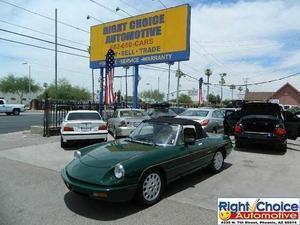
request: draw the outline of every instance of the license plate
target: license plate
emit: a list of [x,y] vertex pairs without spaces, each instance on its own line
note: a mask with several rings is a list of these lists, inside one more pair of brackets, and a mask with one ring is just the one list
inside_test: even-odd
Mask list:
[[86,127],[81,127],[81,131],[90,131],[91,129],[92,128]]

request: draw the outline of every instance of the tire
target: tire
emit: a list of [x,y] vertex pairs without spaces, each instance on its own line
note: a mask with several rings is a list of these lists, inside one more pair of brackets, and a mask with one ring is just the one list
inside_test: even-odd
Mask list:
[[7,112],[6,115],[10,116],[12,113],[11,112]]
[[236,139],[235,142],[235,147],[238,148],[243,148],[244,144],[243,146],[242,142]]
[[218,133],[217,128],[218,127],[214,127],[213,129],[213,133],[217,134]]
[[218,173],[223,170],[224,162],[224,156],[223,154],[219,149],[215,154],[210,165],[209,166],[210,171],[214,173]]
[[61,136],[61,148],[65,148],[69,146],[68,145],[67,142],[63,142],[63,138]]
[[13,113],[12,111],[13,115],[17,116],[20,115],[20,110],[18,109],[13,109]]
[[283,143],[278,146],[278,150],[284,153],[287,152],[287,143]]
[[137,200],[140,205],[146,206],[150,206],[157,203],[161,198],[163,194],[164,189],[165,181],[164,177],[161,171],[157,169],[150,169],[144,173],[139,183],[136,195]]

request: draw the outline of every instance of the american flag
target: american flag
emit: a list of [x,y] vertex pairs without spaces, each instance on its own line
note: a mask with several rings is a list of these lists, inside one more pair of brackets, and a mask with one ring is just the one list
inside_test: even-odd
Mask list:
[[202,76],[199,80],[199,97],[198,95],[199,99],[199,104],[202,105],[204,103],[202,89],[203,80]]
[[105,102],[106,104],[110,104],[114,103],[115,99],[115,95],[113,89],[114,68],[115,58],[114,60],[115,52],[111,49],[109,49],[106,55],[106,78],[105,97]]

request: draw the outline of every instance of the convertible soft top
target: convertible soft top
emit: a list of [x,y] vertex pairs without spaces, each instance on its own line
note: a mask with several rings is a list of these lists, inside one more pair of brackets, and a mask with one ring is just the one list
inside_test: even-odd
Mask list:
[[187,125],[191,125],[195,126],[196,132],[196,139],[199,139],[207,136],[206,132],[203,130],[201,124],[195,121],[187,119],[180,118],[168,117],[157,117],[159,118],[154,118],[149,120],[145,120],[145,121],[155,123],[165,123],[172,124]]

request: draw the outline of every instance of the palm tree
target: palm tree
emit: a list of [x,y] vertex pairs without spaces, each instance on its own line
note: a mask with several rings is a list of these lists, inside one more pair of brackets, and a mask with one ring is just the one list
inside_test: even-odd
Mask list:
[[233,84],[230,85],[231,93],[231,98],[233,101],[233,92],[235,88],[236,90],[236,86]]
[[220,75],[220,79],[219,83],[221,86],[221,102],[223,99],[223,85],[225,84],[225,80],[224,77],[228,74],[224,73],[220,73],[222,74],[218,74]]
[[210,69],[206,69],[205,72],[206,77],[207,75],[207,99],[208,101],[209,91],[209,79],[212,74],[212,71]]

